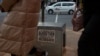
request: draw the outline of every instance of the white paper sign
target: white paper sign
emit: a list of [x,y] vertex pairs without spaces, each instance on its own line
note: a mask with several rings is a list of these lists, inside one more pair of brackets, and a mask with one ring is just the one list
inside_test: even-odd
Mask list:
[[55,43],[55,30],[49,30],[43,29],[39,29],[38,32],[38,41],[44,42]]

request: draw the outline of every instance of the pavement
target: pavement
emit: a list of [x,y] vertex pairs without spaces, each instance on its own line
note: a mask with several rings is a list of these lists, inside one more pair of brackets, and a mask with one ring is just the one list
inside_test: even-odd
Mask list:
[[65,51],[63,56],[77,56],[77,47],[78,41],[82,31],[76,32],[71,29],[66,29],[66,36],[67,34],[66,39],[66,46],[65,49],[64,47]]
[[[81,34],[81,31],[77,32],[72,31],[72,29],[66,29],[66,47],[64,49],[63,56],[77,56],[77,46],[78,40]],[[0,52],[0,56],[11,56],[10,53],[8,53]]]

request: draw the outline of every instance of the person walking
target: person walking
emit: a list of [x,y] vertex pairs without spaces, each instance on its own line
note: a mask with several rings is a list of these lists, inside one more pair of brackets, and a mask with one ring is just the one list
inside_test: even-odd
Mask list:
[[81,0],[77,0],[78,5],[77,5],[78,9],[83,10],[82,11],[83,17],[83,23],[84,29],[82,33],[78,42],[78,56],[100,56],[100,11],[99,6],[100,8],[99,2],[100,4],[99,0],[82,0],[82,9],[81,9],[78,7],[79,5],[79,1]]
[[[17,0],[19,1],[15,3],[12,7],[7,14],[7,16],[5,17],[3,22],[0,28],[0,52],[5,52],[13,54],[12,56],[27,56],[27,55],[33,47],[35,44],[36,39],[37,35],[37,27],[39,16],[39,14],[41,6],[41,0]],[[2,7],[3,12],[4,10],[3,11],[4,7],[1,6],[0,7]],[[5,6],[8,6],[6,3]],[[4,2],[8,3],[6,2],[7,0]],[[7,1],[9,1],[12,2],[9,0]],[[13,1],[15,0],[11,0]]]

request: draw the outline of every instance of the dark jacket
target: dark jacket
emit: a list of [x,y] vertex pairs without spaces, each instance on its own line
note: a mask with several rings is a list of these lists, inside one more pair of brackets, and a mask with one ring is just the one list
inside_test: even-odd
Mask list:
[[[100,8],[99,2],[100,4],[99,0],[82,0],[83,7],[83,11],[84,23],[84,27],[85,27],[90,19],[90,17],[94,14],[99,14],[100,12],[99,6]],[[77,0],[77,6],[79,6],[79,1],[81,0]]]

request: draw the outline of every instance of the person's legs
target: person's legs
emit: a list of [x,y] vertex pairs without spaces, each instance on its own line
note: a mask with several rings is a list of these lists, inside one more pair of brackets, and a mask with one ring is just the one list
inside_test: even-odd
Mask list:
[[100,33],[99,35],[100,31],[100,15],[93,15],[91,18],[91,19],[86,26],[85,29],[82,34],[79,40],[78,45],[78,56],[100,56],[99,54],[100,50],[100,43],[99,45],[100,41]]

